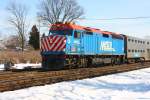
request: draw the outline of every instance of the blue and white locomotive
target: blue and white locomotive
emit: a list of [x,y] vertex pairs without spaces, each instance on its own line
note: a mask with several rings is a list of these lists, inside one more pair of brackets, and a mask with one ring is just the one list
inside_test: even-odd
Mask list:
[[72,24],[56,24],[52,25],[49,31],[49,35],[42,38],[41,41],[41,49],[42,61],[42,65],[44,68],[51,69],[59,69],[71,67],[84,67],[99,63],[99,64],[112,63],[119,63],[123,62],[125,56],[124,45],[125,45],[124,40],[124,36],[115,33],[104,31],[98,29],[87,27],[80,26]]

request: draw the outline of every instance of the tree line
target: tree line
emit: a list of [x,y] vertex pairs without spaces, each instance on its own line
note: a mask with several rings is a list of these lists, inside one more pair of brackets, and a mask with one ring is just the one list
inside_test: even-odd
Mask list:
[[[40,2],[40,6],[37,8],[39,8],[37,13],[37,17],[40,17],[40,20],[49,24],[54,24],[58,22],[67,23],[65,22],[69,23],[76,22],[76,20],[84,16],[84,11],[82,7],[77,3],[77,0],[41,0]],[[11,25],[12,25],[16,32],[18,36],[20,46],[22,50],[23,52],[24,50],[25,43],[27,36],[26,38],[27,32],[27,30],[29,26],[28,23],[29,21],[27,20],[28,14],[29,9],[27,9],[26,5],[19,3],[13,0],[12,2],[9,2],[9,4],[7,8],[7,10],[10,15],[9,19],[8,20]],[[30,33],[29,34],[29,43],[35,50],[39,49],[40,32],[38,30],[36,26],[37,25],[33,25],[33,26]]]

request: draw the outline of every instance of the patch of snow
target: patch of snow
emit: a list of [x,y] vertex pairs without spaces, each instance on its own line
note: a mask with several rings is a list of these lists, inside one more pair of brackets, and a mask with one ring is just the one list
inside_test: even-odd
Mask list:
[[94,78],[90,79],[79,80],[75,81],[67,82],[63,82],[50,85],[40,86],[23,89],[19,90],[6,92],[0,93],[0,100],[150,100],[150,68],[146,68],[148,69],[143,69],[134,71],[116,74],[99,77]]
[[12,68],[17,69],[23,69],[27,67],[38,68],[42,67],[41,66],[41,64],[33,64],[29,63],[23,64],[25,63],[19,63],[21,64],[16,64],[13,66],[12,67]]
[[[41,64],[40,63],[38,64],[24,63],[19,63],[21,64],[16,64],[13,66],[11,67],[14,69],[23,69],[27,67],[36,68],[41,68]],[[0,64],[0,70],[4,70],[4,64]]]
[[4,70],[4,64],[0,64],[0,70]]

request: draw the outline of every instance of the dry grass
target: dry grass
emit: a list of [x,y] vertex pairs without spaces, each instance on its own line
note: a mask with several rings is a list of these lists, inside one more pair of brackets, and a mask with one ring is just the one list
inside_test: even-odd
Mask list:
[[14,63],[24,63],[28,62],[33,63],[40,63],[41,62],[41,58],[40,51],[23,51],[25,52],[17,51],[0,51],[0,60],[10,60]]

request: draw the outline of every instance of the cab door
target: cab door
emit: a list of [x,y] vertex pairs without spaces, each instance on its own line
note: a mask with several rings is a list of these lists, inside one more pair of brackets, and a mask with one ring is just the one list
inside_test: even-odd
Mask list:
[[97,42],[97,38],[95,34],[92,33],[94,32],[86,32],[83,34],[82,41],[82,49],[84,54],[87,55],[95,55],[97,51],[96,47],[97,49],[97,47],[96,43],[97,44],[96,40]]

